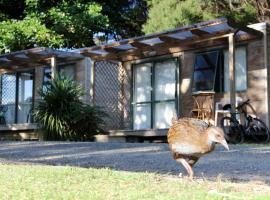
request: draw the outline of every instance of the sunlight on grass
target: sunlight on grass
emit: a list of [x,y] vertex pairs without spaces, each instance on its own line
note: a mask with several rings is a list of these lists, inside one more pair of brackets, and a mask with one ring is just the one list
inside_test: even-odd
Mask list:
[[193,182],[185,179],[181,179],[174,176],[153,174],[154,173],[143,173],[121,172],[108,169],[88,169],[71,167],[47,166],[8,165],[0,165],[0,191],[1,195],[0,199],[89,199],[94,200],[121,199],[126,200],[151,199],[166,199],[170,200],[177,199],[258,199],[270,199],[270,187],[264,184],[248,183],[234,183],[224,182],[219,179],[216,181],[196,180]]

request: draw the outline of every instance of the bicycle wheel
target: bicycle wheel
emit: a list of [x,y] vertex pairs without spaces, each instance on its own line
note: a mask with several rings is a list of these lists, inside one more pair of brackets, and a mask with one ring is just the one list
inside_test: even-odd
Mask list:
[[252,120],[249,124],[247,131],[249,131],[250,134],[255,141],[258,142],[266,143],[269,142],[269,134],[270,134],[269,130],[264,122],[257,118],[252,118]]
[[227,142],[235,144],[240,143],[242,143],[244,140],[244,132],[242,126],[232,118],[225,116],[227,117],[223,117],[220,122],[221,128],[223,129],[225,138],[227,141]]

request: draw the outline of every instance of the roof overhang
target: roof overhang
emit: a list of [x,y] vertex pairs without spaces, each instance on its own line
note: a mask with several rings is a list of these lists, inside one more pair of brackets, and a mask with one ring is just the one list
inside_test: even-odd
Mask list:
[[257,30],[244,26],[238,26],[229,22],[224,18],[208,21],[163,32],[127,39],[109,44],[84,48],[78,50],[82,55],[87,56],[94,60],[104,60],[127,61],[139,59],[147,57],[155,56],[174,53],[189,50],[195,49],[227,43],[229,34],[235,34],[235,38],[236,42],[244,41],[261,38],[264,34]]
[[19,51],[2,55],[0,57],[0,72],[13,71],[18,71],[22,69],[32,68],[42,66],[50,66],[50,60],[53,56],[57,61],[58,63],[73,62],[71,61],[79,60],[84,58],[84,56],[78,53],[52,49],[50,48],[42,47],[38,47],[40,48],[34,48],[26,50]]

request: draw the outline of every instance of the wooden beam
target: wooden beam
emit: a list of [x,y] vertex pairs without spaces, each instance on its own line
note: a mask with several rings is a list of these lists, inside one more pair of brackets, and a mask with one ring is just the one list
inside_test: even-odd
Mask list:
[[24,57],[19,57],[16,55],[11,55],[13,54],[5,56],[10,60],[15,62],[28,63],[32,63],[36,65],[47,65],[47,63],[43,61],[38,60],[34,58],[28,58],[30,57],[22,58]]
[[249,27],[245,24],[236,22],[230,20],[230,21],[227,22],[229,26],[233,27],[234,28],[245,32],[260,38],[263,37],[263,32],[259,31]]
[[204,31],[200,29],[193,29],[195,30],[191,30],[191,33],[195,35],[200,37],[203,36],[210,35],[210,33],[206,31]]
[[127,50],[118,49],[113,47],[107,47],[103,49],[105,50],[105,51],[109,53],[117,53],[122,51],[122,52]]
[[42,60],[47,60],[51,58],[53,56],[51,54],[43,55],[38,53],[34,53],[29,51],[25,53],[27,54],[26,55],[31,58],[33,59]]
[[136,41],[133,42],[129,44],[133,45],[132,46],[138,49],[145,48],[151,48],[151,45],[144,43]]
[[[166,35],[162,35],[164,36],[160,36],[159,39],[164,42],[167,43],[173,43],[181,41],[181,39],[174,38]],[[183,39],[182,41],[184,41]]]
[[228,38],[229,42],[229,50],[228,54],[229,62],[229,68],[230,86],[230,101],[232,108],[232,113],[235,113],[236,98],[235,81],[235,42],[234,33],[231,33]]

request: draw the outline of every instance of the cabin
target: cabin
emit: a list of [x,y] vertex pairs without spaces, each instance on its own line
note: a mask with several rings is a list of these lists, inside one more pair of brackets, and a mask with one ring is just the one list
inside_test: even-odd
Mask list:
[[[1,88],[0,135],[6,131],[24,132],[35,129],[36,125],[31,118],[31,113],[35,103],[39,100],[38,91],[57,72],[63,72],[81,84],[85,90],[85,94],[82,98],[85,102],[100,106],[109,113],[110,117],[106,119],[106,128],[109,133],[104,140],[127,141],[158,140],[165,137],[175,112],[179,117],[192,116],[207,119],[209,123],[218,125],[221,115],[217,112],[222,104],[231,103],[233,111],[239,102],[250,99],[258,117],[265,121],[268,126],[270,121],[268,97],[270,93],[269,82],[270,56],[270,31],[268,23],[261,23],[245,26],[241,26],[232,23],[223,18],[214,20],[203,22],[162,32],[124,40],[102,45],[79,49],[69,52],[47,48],[36,48],[7,54],[0,56]],[[208,106],[206,112],[201,113],[199,108],[206,102]]]

